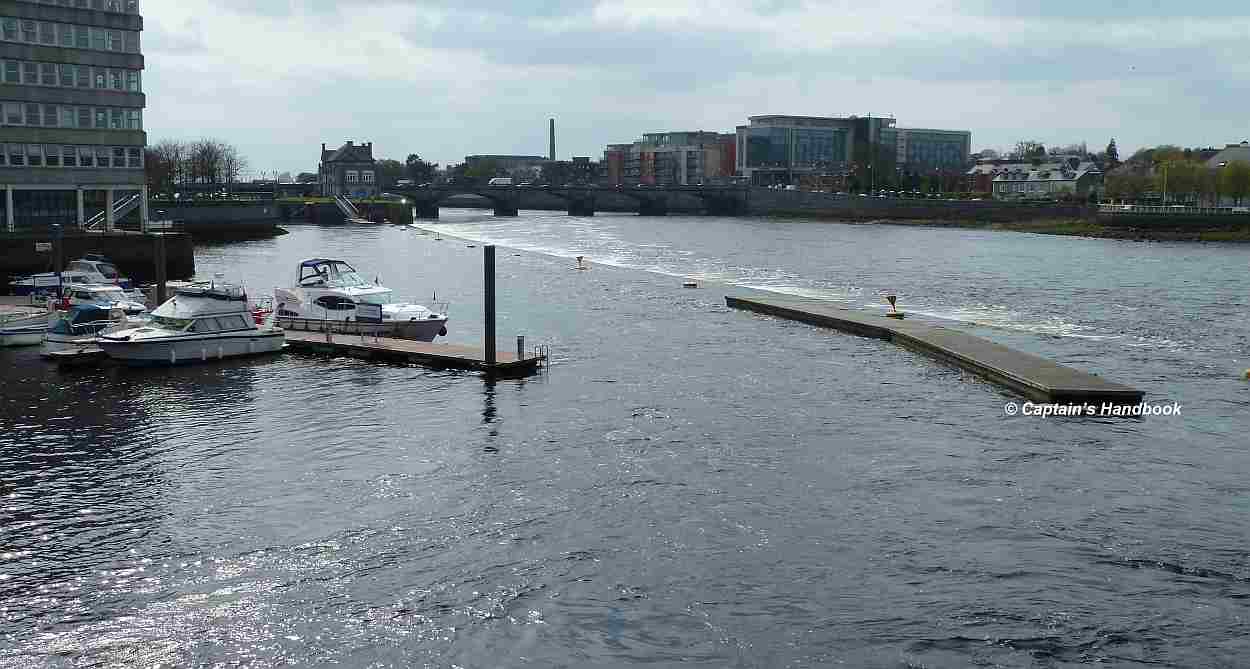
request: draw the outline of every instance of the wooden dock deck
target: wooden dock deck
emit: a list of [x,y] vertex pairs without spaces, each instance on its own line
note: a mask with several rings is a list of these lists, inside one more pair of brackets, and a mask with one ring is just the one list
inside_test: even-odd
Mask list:
[[751,298],[727,296],[725,301],[729,307],[757,312],[839,330],[858,335],[887,340],[964,369],[1037,401],[1066,404],[1102,403],[1137,404],[1144,398],[1142,391],[965,333],[940,326],[890,318],[869,312],[844,308],[826,301],[797,298]]
[[486,362],[483,348],[389,338],[342,334],[333,334],[328,337],[326,333],[320,332],[285,330],[287,347],[294,352],[343,355],[361,358],[415,363],[436,368],[469,369],[497,376],[517,376],[535,373],[546,356],[531,352],[519,358],[515,352],[498,350],[494,365]]

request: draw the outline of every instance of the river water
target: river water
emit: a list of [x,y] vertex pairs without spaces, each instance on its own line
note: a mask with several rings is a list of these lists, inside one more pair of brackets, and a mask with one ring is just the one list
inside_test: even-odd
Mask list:
[[[718,667],[1241,666],[1249,654],[1250,384],[1239,378],[1250,365],[1250,246],[1109,241],[982,231],[709,217],[566,216],[532,212],[510,219],[446,209],[428,228],[295,226],[281,239],[197,247],[197,268],[244,280],[254,296],[293,280],[297,261],[312,256],[344,257],[404,296],[452,301],[449,342],[481,339],[481,243],[498,244],[499,334],[551,345],[553,364],[544,376],[489,384],[473,374],[291,355],[164,369],[55,370],[27,349],[0,351],[4,385],[0,428],[0,667],[309,665],[470,667],[697,666]],[[725,308],[723,294],[755,290],[821,297],[882,310],[882,292],[896,292],[905,310],[1144,389],[1149,403],[1180,403],[1181,416],[1140,419],[1006,417],[1003,405],[1018,397],[897,346]],[[589,258],[590,271],[572,270],[574,254]]]

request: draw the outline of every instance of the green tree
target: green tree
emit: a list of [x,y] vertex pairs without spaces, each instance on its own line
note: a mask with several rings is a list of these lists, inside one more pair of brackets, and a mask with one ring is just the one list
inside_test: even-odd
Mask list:
[[494,160],[484,160],[464,170],[464,175],[469,178],[486,180],[497,176],[499,171],[497,164]]
[[1159,190],[1171,196],[1171,200],[1185,202],[1191,199],[1198,187],[1199,175],[1199,166],[1195,163],[1183,160],[1173,160],[1163,164],[1161,172],[1162,176],[1161,182],[1158,186]]
[[408,155],[405,162],[405,166],[407,177],[411,179],[416,183],[427,183],[433,181],[438,166],[437,163],[430,163],[421,159],[419,155],[414,153]]
[[1250,163],[1242,161],[1231,161],[1222,168],[1222,193],[1234,199],[1234,205],[1240,206],[1250,192]]
[[1217,204],[1220,189],[1219,180],[1220,177],[1218,171],[1212,168],[1200,167],[1198,171],[1198,179],[1196,189],[1200,203]]

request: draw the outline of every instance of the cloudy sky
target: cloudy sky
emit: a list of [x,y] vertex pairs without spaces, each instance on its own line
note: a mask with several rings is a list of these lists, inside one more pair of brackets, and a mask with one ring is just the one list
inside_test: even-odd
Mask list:
[[974,148],[1007,148],[1025,137],[1049,144],[1085,141],[1095,150],[1115,136],[1122,152],[1159,143],[1218,145],[1250,138],[1250,4],[1240,0],[893,0],[887,3],[858,0],[647,0],[635,2],[508,2],[501,0],[148,0],[144,1],[148,140],[217,136],[239,146],[257,170],[315,171],[321,142],[374,141],[375,156],[402,159],[411,152],[445,165],[475,153],[546,154],[546,118],[557,118],[557,154],[601,156],[604,144],[630,141],[644,132],[705,129],[730,132],[751,114],[894,115],[900,126],[971,129]]

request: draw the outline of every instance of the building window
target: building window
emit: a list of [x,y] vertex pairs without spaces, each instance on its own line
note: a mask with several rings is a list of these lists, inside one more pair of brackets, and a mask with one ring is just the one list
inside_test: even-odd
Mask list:
[[91,127],[92,115],[91,109],[88,107],[79,107],[77,111],[78,122],[77,123],[77,127],[86,129]]
[[22,41],[29,43],[33,43],[37,42],[36,24],[34,21],[24,20],[21,24]]
[[365,170],[361,172],[362,181],[365,183],[373,183],[374,179],[374,172]]
[[7,125],[22,125],[23,122],[22,107],[20,103],[4,103],[4,120]]
[[126,152],[124,147],[113,147],[113,166],[125,168],[127,164],[126,159]]
[[110,109],[110,129],[124,129],[123,114],[123,110],[118,108]]
[[18,37],[18,23],[16,19],[10,18],[4,18],[2,21],[3,39],[12,41],[16,41]]
[[123,50],[128,53],[137,53],[140,51],[139,44],[139,32],[127,31],[123,33],[124,41]]
[[13,166],[20,166],[25,165],[24,145],[19,144],[8,144],[7,146],[9,158],[9,164]]
[[76,86],[82,88],[89,88],[91,79],[90,74],[90,68],[87,66],[75,66],[76,76]]
[[102,51],[105,50],[107,30],[93,27],[89,29],[91,38],[91,48]]
[[61,116],[60,123],[61,127],[70,128],[76,127],[76,113],[74,107],[62,106],[60,109]]
[[57,73],[57,64],[47,63],[40,64],[41,78],[40,84],[47,86],[53,86],[57,85],[58,78]]
[[100,69],[94,69],[94,88],[99,89],[104,89],[106,86],[105,71]]
[[126,87],[129,92],[140,92],[139,71],[128,71],[126,74],[126,79],[127,83]]
[[49,144],[45,146],[44,153],[46,165],[49,167],[60,167],[61,146]]
[[107,147],[95,147],[95,152],[97,167],[106,168],[110,166],[110,149]]
[[75,47],[81,49],[88,49],[90,46],[90,33],[88,28],[82,26],[78,26],[75,37]]
[[29,103],[25,105],[25,124],[28,126],[38,126],[42,124],[40,116],[40,105]]
[[60,74],[61,86],[66,87],[73,87],[76,79],[76,67],[68,64],[62,64],[60,67]]
[[349,170],[345,172],[345,182],[351,184],[358,183],[358,172],[354,170]]
[[94,157],[93,148],[88,146],[78,146],[79,165],[83,167],[92,167],[94,164]]
[[23,82],[25,84],[38,84],[38,68],[36,63],[30,62],[22,62]]
[[59,119],[57,105],[44,105],[44,126],[56,127]]
[[65,145],[62,152],[63,158],[63,166],[68,167],[75,167],[77,164],[77,147],[70,145]]
[[70,25],[58,25],[58,27],[60,38],[60,45],[63,47],[73,47],[74,43],[74,27]]
[[29,144],[27,147],[27,164],[30,166],[42,166],[43,162],[42,149],[42,145],[38,144]]
[[122,35],[121,31],[113,30],[109,30],[106,34],[106,50],[111,51],[120,51],[123,47]]
[[95,108],[95,123],[94,127],[97,129],[107,129],[108,123],[108,114],[107,109]]
[[6,61],[4,64],[4,78],[7,83],[15,84],[20,83],[20,76],[19,63],[16,61]]
[[129,162],[128,166],[131,168],[143,168],[143,152],[141,148],[137,147],[130,147],[128,150]]
[[134,109],[126,111],[127,120],[126,129],[141,130],[142,128],[142,119],[140,110]]
[[56,44],[55,23],[39,22],[39,32],[40,42],[43,44]]

